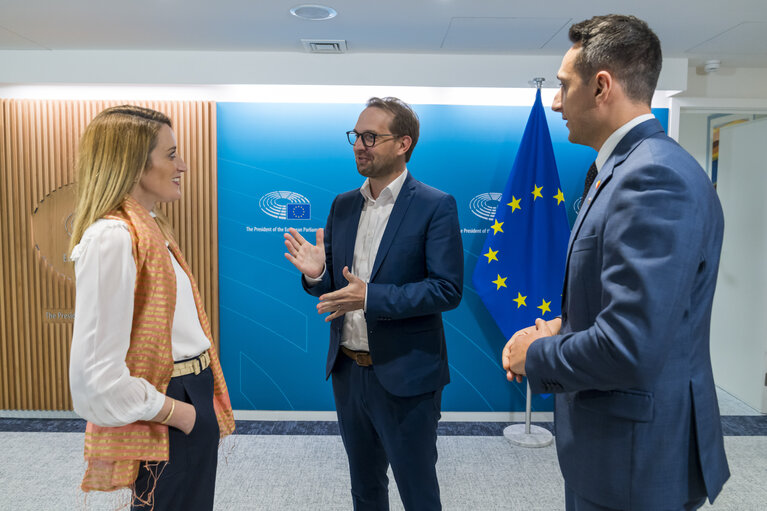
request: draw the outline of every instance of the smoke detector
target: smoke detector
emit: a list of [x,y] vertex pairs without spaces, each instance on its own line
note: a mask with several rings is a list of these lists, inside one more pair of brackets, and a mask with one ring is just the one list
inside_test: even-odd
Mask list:
[[335,17],[337,13],[334,9],[323,5],[303,4],[294,7],[290,9],[290,14],[299,18],[309,20],[318,21],[327,20]]
[[344,40],[318,40],[300,39],[306,51],[312,53],[317,53],[334,54],[345,53],[347,50],[347,42]]

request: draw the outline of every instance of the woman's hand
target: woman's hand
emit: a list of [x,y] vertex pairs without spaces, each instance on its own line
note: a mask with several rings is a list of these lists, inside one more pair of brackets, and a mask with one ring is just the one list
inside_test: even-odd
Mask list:
[[190,434],[196,422],[196,411],[193,405],[185,402],[177,401],[174,416],[168,421],[168,425],[178,428],[186,434]]
[[165,402],[161,410],[152,420],[154,422],[163,423],[173,409],[172,414],[165,424],[179,429],[188,435],[194,427],[196,420],[196,411],[193,405],[171,398],[166,396]]

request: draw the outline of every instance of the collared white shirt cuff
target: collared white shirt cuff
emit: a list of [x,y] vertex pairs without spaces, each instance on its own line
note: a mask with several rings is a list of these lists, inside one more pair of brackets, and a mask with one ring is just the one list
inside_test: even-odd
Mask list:
[[304,278],[309,286],[310,287],[314,287],[312,286],[316,285],[321,282],[325,274],[327,268],[323,268],[323,270],[321,274],[317,278],[313,278],[308,276],[304,274]]

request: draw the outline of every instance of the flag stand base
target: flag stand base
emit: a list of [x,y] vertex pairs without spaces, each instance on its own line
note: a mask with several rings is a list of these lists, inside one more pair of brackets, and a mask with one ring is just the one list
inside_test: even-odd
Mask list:
[[506,427],[503,431],[504,437],[513,444],[518,446],[532,448],[545,447],[551,445],[553,441],[553,435],[547,429],[533,425],[529,426],[529,431],[527,431],[527,425],[523,424],[515,424]]

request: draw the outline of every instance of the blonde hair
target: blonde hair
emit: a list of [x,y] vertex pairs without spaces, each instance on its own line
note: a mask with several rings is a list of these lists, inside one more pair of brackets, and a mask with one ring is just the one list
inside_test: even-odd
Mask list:
[[[70,247],[70,251],[79,243],[85,230],[97,220],[121,205],[150,164],[150,154],[156,145],[159,132],[163,124],[172,127],[170,119],[166,115],[151,109],[129,105],[122,105],[103,110],[89,124],[81,137],[75,166],[76,178],[76,203]],[[155,212],[157,222],[166,237],[172,238],[172,230],[165,216],[159,210]]]

